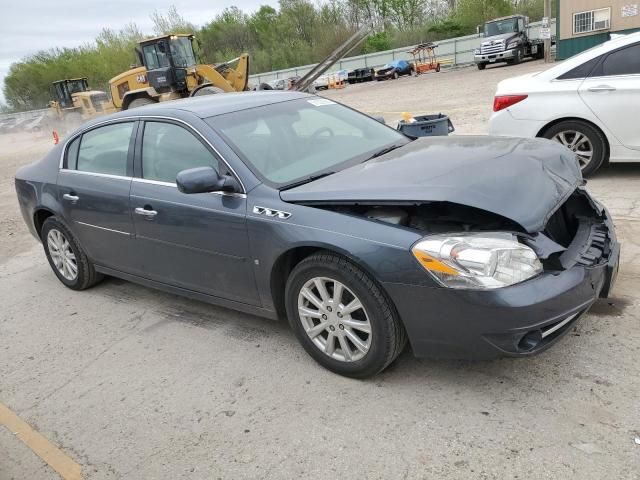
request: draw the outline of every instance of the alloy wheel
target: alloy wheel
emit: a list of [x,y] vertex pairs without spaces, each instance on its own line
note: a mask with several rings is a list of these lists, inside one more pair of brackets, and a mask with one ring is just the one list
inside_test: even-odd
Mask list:
[[300,320],[305,331],[316,347],[326,355],[336,360],[347,362],[352,362],[362,359],[370,349],[372,337],[371,323],[363,305],[353,292],[337,280],[325,277],[315,277],[305,283],[298,294],[298,311]]
[[565,130],[556,134],[552,139],[567,147],[577,155],[578,161],[581,169],[584,169],[592,161],[593,155],[593,146],[589,138],[584,134],[575,130]]
[[49,231],[47,237],[47,247],[52,260],[59,273],[67,280],[72,281],[76,279],[78,274],[78,267],[75,255],[68,240],[62,232],[54,228]]

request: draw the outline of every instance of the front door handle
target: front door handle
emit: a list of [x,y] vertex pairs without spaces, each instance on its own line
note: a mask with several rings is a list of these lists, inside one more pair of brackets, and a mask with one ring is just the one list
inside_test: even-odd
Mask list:
[[141,215],[149,219],[150,219],[156,216],[158,212],[154,210],[148,209],[141,207],[136,207],[135,210],[134,210],[136,214]]
[[63,199],[70,201],[73,203],[77,202],[79,200],[79,196],[71,194],[64,194],[63,197]]
[[598,85],[600,86],[596,86],[588,88],[588,91],[593,92],[600,92],[615,91],[616,89],[617,88],[607,85]]

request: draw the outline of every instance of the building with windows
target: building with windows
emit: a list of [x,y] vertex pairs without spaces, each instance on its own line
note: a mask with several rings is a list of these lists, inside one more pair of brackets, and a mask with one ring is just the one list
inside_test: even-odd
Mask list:
[[557,0],[556,24],[557,36],[556,59],[565,59],[591,47],[609,40],[612,33],[618,33],[622,34],[640,30],[640,0]]

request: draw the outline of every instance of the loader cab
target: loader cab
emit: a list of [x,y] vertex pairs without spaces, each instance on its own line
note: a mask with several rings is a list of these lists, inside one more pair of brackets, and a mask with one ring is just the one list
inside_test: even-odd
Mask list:
[[52,83],[52,95],[54,100],[57,101],[61,108],[73,108],[74,104],[72,95],[76,93],[89,91],[89,88],[87,78],[77,78],[75,79],[70,79],[60,80]]
[[187,69],[196,65],[196,60],[193,47],[193,35],[180,34],[153,38],[139,43],[138,57],[140,61],[145,67],[147,71],[147,79],[150,85],[159,93],[163,93],[175,91],[182,92],[187,89]]

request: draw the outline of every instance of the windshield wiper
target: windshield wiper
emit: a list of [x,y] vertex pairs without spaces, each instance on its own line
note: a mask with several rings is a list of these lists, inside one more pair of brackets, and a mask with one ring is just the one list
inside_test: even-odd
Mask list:
[[335,173],[335,171],[328,171],[330,172],[325,172],[307,177],[295,182],[286,185],[280,189],[281,191],[296,187],[325,177],[331,175]]
[[364,163],[372,159],[379,157],[396,149],[402,146],[403,145],[399,145],[393,144],[393,145],[385,147],[379,150],[361,162],[362,163]]

